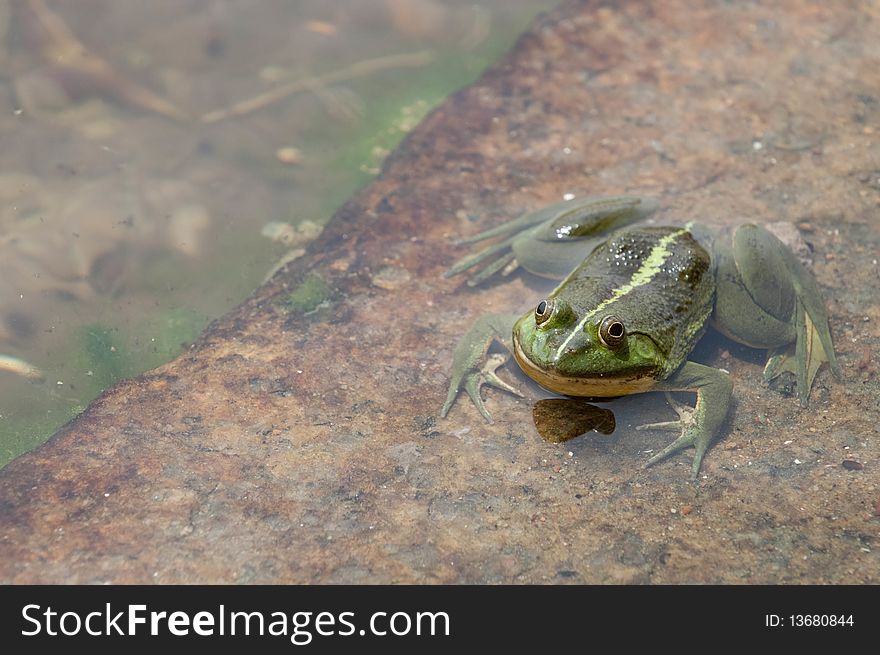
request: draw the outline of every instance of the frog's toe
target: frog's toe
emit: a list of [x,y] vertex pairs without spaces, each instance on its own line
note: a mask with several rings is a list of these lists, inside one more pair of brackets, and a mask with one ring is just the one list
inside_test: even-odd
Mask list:
[[788,371],[797,376],[797,369],[796,362],[794,358],[794,343],[790,346],[785,348],[771,350],[763,372],[763,379],[765,384],[769,383],[786,371]]
[[679,420],[653,423],[638,425],[635,429],[640,431],[656,429],[661,430],[685,431],[691,425],[695,423],[695,408],[692,407],[675,399],[668,391],[665,394],[667,401],[674,410],[679,415]]
[[691,480],[696,480],[700,470],[703,458],[711,440],[710,438],[704,438],[703,435],[692,432],[685,432],[661,451],[650,458],[645,464],[645,468],[652,466],[672,455],[692,446],[695,448],[691,474]]
[[658,453],[654,455],[645,463],[645,468],[649,467],[686,448],[694,445],[694,439],[692,435],[684,433]]
[[811,389],[818,370],[827,361],[835,378],[840,379],[840,370],[833,350],[826,347],[830,342],[826,320],[825,325],[814,323],[810,315],[800,303],[796,309],[796,341],[783,347],[771,349],[763,373],[764,382],[768,383],[786,371],[792,373],[797,378],[799,399],[802,406],[807,406]]
[[450,387],[448,393],[447,398],[442,407],[440,411],[440,417],[445,418],[450,410],[452,405],[457,397],[459,392],[459,387],[454,385]]
[[480,394],[480,389],[482,385],[483,381],[480,376],[473,376],[466,381],[465,385],[465,389],[472,401],[486,421],[493,424],[493,420],[484,403]]
[[648,430],[666,430],[679,431],[681,428],[681,421],[668,421],[664,422],[660,422],[639,425],[634,428],[639,431]]
[[480,391],[483,381],[481,374],[477,372],[473,372],[463,377],[460,385],[455,384],[451,385],[445,402],[440,411],[440,417],[445,418],[458,396],[462,386],[477,409],[487,422],[492,423],[493,419],[485,406],[480,394]]
[[481,378],[481,383],[501,389],[510,393],[518,397],[523,397],[523,393],[498,377],[497,370],[508,361],[509,356],[501,354],[493,354],[488,357],[485,364],[480,372]]
[[500,270],[504,269],[501,274],[508,274],[518,267],[514,253],[511,252],[499,257],[493,262],[487,265],[481,270],[473,275],[467,282],[468,286],[474,287],[480,284]]
[[475,286],[487,279],[503,268],[510,266],[515,260],[515,256],[511,249],[511,245],[515,237],[512,237],[487,247],[454,263],[443,275],[444,278],[449,278],[469,270],[474,269],[468,281],[468,286]]
[[710,438],[705,440],[698,440],[695,444],[695,451],[690,479],[693,481],[697,479],[700,471],[703,458],[710,442]]
[[523,397],[522,393],[516,388],[499,378],[496,371],[508,361],[509,355],[498,353],[489,356],[480,371],[472,375],[466,382],[465,387],[467,392],[483,417],[489,422],[494,422],[486,408],[481,396],[480,391],[483,385],[492,386],[508,392],[518,397]]
[[519,397],[523,397],[522,392],[499,378],[496,371],[509,360],[509,355],[497,353],[487,357],[486,361],[480,370],[471,370],[463,375],[460,385],[452,385],[440,413],[440,417],[444,419],[459,393],[462,386],[480,413],[488,423],[492,423],[493,419],[487,409],[481,395],[481,390],[484,385],[496,387]]

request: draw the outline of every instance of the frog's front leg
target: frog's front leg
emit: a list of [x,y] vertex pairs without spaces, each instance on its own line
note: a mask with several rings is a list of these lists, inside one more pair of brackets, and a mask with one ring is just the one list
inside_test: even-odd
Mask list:
[[703,457],[711,442],[718,432],[729,410],[732,388],[732,382],[728,372],[688,361],[673,375],[657,384],[653,389],[667,391],[692,391],[697,393],[696,404],[694,408],[671,401],[673,407],[679,415],[679,421],[650,424],[639,426],[635,429],[681,429],[680,437],[649,459],[645,466],[650,466],[685,448],[693,446],[695,450],[691,479],[697,479]]
[[[512,328],[518,317],[512,314],[488,314],[477,319],[471,328],[461,339],[456,347],[453,359],[451,380],[446,400],[440,412],[440,417],[445,417],[463,387],[481,414],[489,423],[492,419],[480,396],[480,388],[485,384],[505,390],[518,396],[523,396],[520,392],[497,377],[495,370],[508,360],[510,353]],[[507,355],[486,357],[492,341],[499,341],[508,351]]]

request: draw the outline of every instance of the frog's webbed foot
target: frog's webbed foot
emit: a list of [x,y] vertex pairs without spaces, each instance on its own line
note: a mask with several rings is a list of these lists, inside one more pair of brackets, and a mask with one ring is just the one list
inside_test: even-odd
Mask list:
[[467,284],[474,287],[500,271],[506,276],[521,267],[537,275],[559,279],[565,276],[588,252],[589,242],[611,231],[641,219],[655,210],[657,204],[646,198],[621,196],[609,198],[592,198],[571,200],[524,214],[517,218],[485,231],[456,241],[456,245],[469,244],[500,236],[505,238],[455,263],[443,276],[448,278],[474,268]]
[[[491,415],[486,408],[480,392],[483,385],[492,386],[506,391],[518,397],[524,397],[519,390],[500,379],[495,372],[509,360],[510,354],[495,353],[488,356],[482,368],[477,371],[469,371],[461,378],[465,390],[480,413],[489,423],[493,422]],[[443,406],[440,413],[441,417],[445,417],[460,391],[460,387],[450,386],[446,401]]]
[[800,405],[806,406],[813,383],[818,370],[824,362],[828,362],[832,372],[838,380],[842,377],[833,349],[829,354],[825,349],[826,342],[830,340],[826,321],[823,327],[818,328],[800,300],[796,309],[795,320],[796,343],[783,347],[771,349],[768,354],[768,358],[763,374],[764,383],[768,383],[784,372],[789,372],[796,376]]
[[523,397],[523,393],[511,385],[500,379],[496,373],[497,369],[504,365],[510,358],[510,354],[494,353],[488,357],[480,372],[482,383],[508,392],[518,397]]
[[453,360],[452,375],[446,400],[440,411],[440,416],[445,418],[463,387],[485,420],[492,423],[491,416],[484,404],[480,392],[483,385],[492,386],[521,397],[522,393],[499,378],[496,372],[509,358],[509,354],[496,353],[488,354],[488,349],[493,341],[499,341],[507,347],[505,339],[512,330],[512,326],[517,316],[493,314],[481,317],[475,321],[473,326],[462,338],[456,348]]
[[695,447],[695,451],[692,475],[692,479],[697,478],[702,459],[711,441],[713,436],[695,428],[697,422],[696,409],[675,400],[667,391],[666,399],[679,416],[679,420],[647,424],[637,426],[635,430],[649,430],[653,429],[664,430],[680,431],[680,436],[662,450],[654,455],[645,463],[645,467],[649,467],[676,453],[689,447]]
[[815,279],[779,239],[761,227],[749,224],[738,226],[732,234],[716,241],[713,249],[717,265],[717,283],[714,322],[721,332],[739,342],[754,347],[770,348],[769,359],[763,372],[766,383],[785,371],[791,371],[796,376],[800,403],[806,406],[816,373],[824,361],[828,363],[833,374],[840,379],[840,370],[836,360],[823,300]]
[[[667,400],[679,416],[679,420],[636,426],[637,430],[659,429],[666,430],[680,430],[680,436],[658,453],[654,455],[644,465],[649,467],[686,448],[695,447],[691,476],[694,481],[699,473],[703,457],[727,414],[732,388],[730,377],[726,372],[690,362],[686,362],[678,372],[657,386],[658,389],[667,391]],[[697,391],[697,401],[694,407],[679,402],[670,395],[668,391]]]

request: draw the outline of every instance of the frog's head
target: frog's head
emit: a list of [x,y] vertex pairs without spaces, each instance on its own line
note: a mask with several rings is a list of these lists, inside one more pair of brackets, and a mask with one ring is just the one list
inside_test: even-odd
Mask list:
[[514,354],[521,368],[533,379],[551,391],[565,395],[610,397],[645,391],[652,387],[661,374],[666,357],[655,341],[645,334],[628,331],[625,319],[610,312],[579,316],[569,303],[560,298],[550,297],[538,303],[535,309],[517,320],[513,332]]

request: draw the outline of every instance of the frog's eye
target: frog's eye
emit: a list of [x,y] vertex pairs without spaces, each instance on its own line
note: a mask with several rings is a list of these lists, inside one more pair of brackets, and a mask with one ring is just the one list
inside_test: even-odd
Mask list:
[[539,302],[535,310],[535,320],[537,325],[540,325],[548,320],[553,315],[554,303],[552,299],[546,299]]
[[601,342],[606,346],[613,349],[617,348],[624,342],[626,334],[626,330],[622,321],[613,314],[604,318],[599,327],[599,337]]

